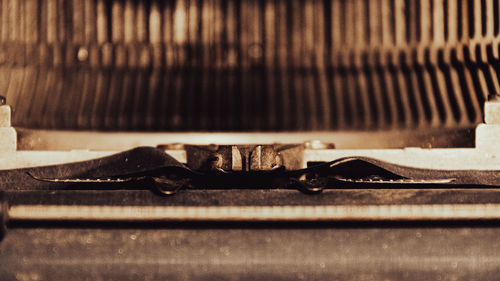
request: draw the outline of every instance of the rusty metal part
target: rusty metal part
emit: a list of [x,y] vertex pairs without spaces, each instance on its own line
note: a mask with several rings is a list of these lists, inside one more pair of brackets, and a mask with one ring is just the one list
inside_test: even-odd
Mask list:
[[282,166],[282,159],[280,154],[273,147],[269,146],[262,145],[258,145],[250,152],[249,169],[251,171],[263,171],[276,169]]
[[193,170],[202,171],[209,171],[218,170],[223,172],[238,171],[268,171],[283,167],[290,169],[300,169],[302,166],[303,152],[304,146],[300,144],[284,145],[276,144],[274,145],[185,145],[187,160],[187,166]]

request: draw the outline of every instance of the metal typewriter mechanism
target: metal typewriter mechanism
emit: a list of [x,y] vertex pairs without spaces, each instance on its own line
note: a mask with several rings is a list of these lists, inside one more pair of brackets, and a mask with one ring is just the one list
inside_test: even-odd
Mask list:
[[[8,220],[60,220],[64,221],[79,220],[157,221],[240,220],[323,220],[327,221],[350,220],[429,220],[500,219],[500,204],[465,204],[414,205],[410,204],[360,205],[321,205],[235,206],[150,206],[62,205],[58,204],[34,205],[7,202],[8,195],[25,191],[46,192],[76,191],[151,190],[153,195],[168,201],[177,196],[188,196],[192,190],[219,190],[223,192],[246,189],[257,190],[298,190],[303,196],[320,199],[321,193],[338,190],[415,189],[443,190],[496,188],[500,186],[500,161],[489,140],[498,136],[500,103],[493,101],[486,103],[487,124],[479,125],[476,132],[476,148],[423,149],[419,148],[391,149],[336,149],[334,143],[315,141],[306,141],[299,143],[227,144],[191,144],[177,142],[168,144],[143,145],[120,151],[85,150],[61,151],[28,151],[16,150],[16,132],[10,125],[10,106],[2,105],[4,132],[14,132],[3,136],[4,150],[2,158],[3,167],[0,171],[0,186],[2,190],[2,214],[4,223]],[[153,141],[145,134],[141,141]],[[181,134],[177,137],[188,137],[190,134]]]
[[[130,162],[139,163],[140,169],[134,167],[123,167],[119,175],[111,173],[107,176],[82,178],[70,177],[49,177],[45,175],[37,175],[36,168],[26,173],[35,180],[57,184],[122,184],[143,182],[147,187],[148,183],[162,195],[173,195],[183,188],[295,188],[305,193],[318,193],[329,187],[335,188],[340,184],[347,185],[351,182],[359,187],[369,185],[422,185],[453,185],[498,186],[497,171],[463,171],[420,169],[391,164],[374,158],[351,156],[328,161],[320,161],[303,163],[305,148],[312,143],[305,144],[271,145],[176,145],[181,153],[185,153],[187,162],[184,164],[168,156],[164,149],[170,147],[161,145],[157,148],[143,147],[112,156],[112,162],[122,166],[122,162]],[[145,168],[158,158],[164,161],[149,168]],[[333,149],[333,144],[319,144],[326,150]]]
[[387,280],[497,280],[500,272],[500,65],[500,0],[43,0],[0,0],[0,280]]

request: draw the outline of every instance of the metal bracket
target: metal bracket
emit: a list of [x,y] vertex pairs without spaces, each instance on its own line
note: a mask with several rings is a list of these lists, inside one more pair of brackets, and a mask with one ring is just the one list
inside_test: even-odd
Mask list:
[[16,151],[17,145],[17,134],[15,130],[11,125],[11,107],[5,104],[5,98],[1,96],[0,97],[0,152],[5,152]]

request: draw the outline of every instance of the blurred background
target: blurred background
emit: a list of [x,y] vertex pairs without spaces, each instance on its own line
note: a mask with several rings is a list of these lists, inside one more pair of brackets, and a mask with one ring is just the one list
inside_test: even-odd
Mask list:
[[274,132],[333,131],[407,131],[435,135],[451,134],[463,140],[482,119],[482,108],[485,101],[499,92],[498,73],[500,66],[498,53],[499,31],[499,2],[493,0],[223,0],[0,0],[0,90],[12,107],[14,126],[33,129],[95,130],[106,131],[270,131]]

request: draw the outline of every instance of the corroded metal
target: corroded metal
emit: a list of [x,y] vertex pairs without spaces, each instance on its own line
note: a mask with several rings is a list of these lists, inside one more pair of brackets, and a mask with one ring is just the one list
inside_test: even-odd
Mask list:
[[302,168],[302,164],[304,145],[298,144],[282,145],[284,144],[264,145],[184,145],[187,157],[187,166],[194,170],[205,171],[211,171],[218,170],[227,172],[236,171],[269,171],[283,167],[289,169],[297,169]]

